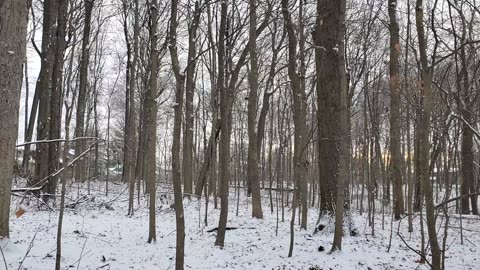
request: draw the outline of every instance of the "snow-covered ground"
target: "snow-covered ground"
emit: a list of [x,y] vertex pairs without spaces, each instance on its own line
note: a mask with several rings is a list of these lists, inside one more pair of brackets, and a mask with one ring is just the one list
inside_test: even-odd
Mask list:
[[[251,205],[246,197],[240,196],[238,217],[236,214],[236,197],[232,189],[228,225],[238,229],[226,231],[225,248],[214,247],[216,232],[206,232],[217,226],[219,210],[213,208],[213,202],[209,202],[208,227],[204,223],[205,201],[184,199],[186,222],[185,269],[428,269],[428,265],[418,264],[419,256],[405,246],[397,234],[398,222],[394,222],[391,251],[387,252],[390,234],[390,214],[386,214],[385,231],[381,227],[381,215],[376,215],[375,236],[371,236],[371,228],[366,225],[367,215],[353,214],[353,220],[361,233],[356,236],[345,235],[341,252],[328,254],[333,238],[326,230],[311,236],[318,214],[315,208],[310,209],[308,231],[296,229],[293,257],[288,259],[290,210],[285,207],[285,222],[278,222],[278,236],[276,232],[277,212],[271,213],[266,195],[264,206],[264,220],[251,219]],[[157,243],[147,244],[148,228],[148,211],[146,199],[142,197],[140,208],[137,204],[134,217],[126,217],[127,207],[125,185],[109,185],[112,189],[108,197],[104,197],[103,184],[93,182],[91,194],[96,196],[94,200],[79,205],[74,209],[67,209],[65,214],[62,243],[62,269],[161,269],[175,269],[175,214],[170,205],[174,199],[165,187],[160,187],[157,202]],[[30,209],[18,219],[14,214],[19,205],[19,197],[12,201],[11,242],[0,242],[9,269],[19,269],[20,262],[24,260],[21,269],[44,270],[54,269],[58,213],[47,210]],[[480,245],[479,218],[463,219],[464,245],[460,244],[459,218],[452,218],[447,243],[446,269],[480,269],[480,253],[476,246]],[[414,221],[415,233],[407,233],[407,219],[402,220],[400,232],[410,246],[419,250],[420,242],[420,226],[418,216]],[[70,198],[77,198],[77,187],[71,187]],[[104,206],[100,208],[101,203],[112,201],[110,211]],[[0,269],[4,269],[5,265],[0,255]],[[82,188],[79,196],[86,195],[86,189]],[[319,252],[319,246],[324,246],[327,251]],[[278,214],[281,220],[281,209]]]

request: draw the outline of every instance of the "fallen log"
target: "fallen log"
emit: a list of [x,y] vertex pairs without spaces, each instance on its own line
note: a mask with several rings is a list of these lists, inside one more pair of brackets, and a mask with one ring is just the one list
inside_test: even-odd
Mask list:
[[[226,230],[230,230],[243,229],[257,229],[253,227],[227,227],[226,226]],[[213,228],[209,230],[206,231],[208,232],[210,232],[208,233],[218,231],[218,227],[214,228]]]

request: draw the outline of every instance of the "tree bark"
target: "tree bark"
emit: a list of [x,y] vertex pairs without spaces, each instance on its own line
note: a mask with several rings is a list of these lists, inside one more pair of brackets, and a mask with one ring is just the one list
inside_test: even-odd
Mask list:
[[[87,95],[88,71],[90,55],[89,47],[91,26],[91,19],[94,2],[94,0],[84,0],[84,4],[85,14],[83,34],[81,54],[81,58],[79,66],[79,85],[76,115],[75,136],[77,138],[85,136],[85,115]],[[77,163],[75,167],[75,181],[85,181],[86,165],[85,158],[81,158]],[[77,156],[85,151],[86,145],[84,141],[80,140],[75,143],[75,155]]]
[[388,10],[390,21],[389,29],[390,31],[390,60],[389,64],[390,72],[389,84],[390,88],[390,153],[392,157],[391,160],[391,170],[393,186],[394,201],[393,206],[395,219],[399,220],[404,213],[404,208],[402,184],[403,182],[401,169],[402,159],[400,145],[400,103],[401,99],[400,86],[399,59],[400,52],[399,27],[396,14],[397,0],[388,0]]
[[[148,145],[145,150],[144,173],[146,180],[149,184],[149,229],[148,244],[156,240],[156,163],[157,121],[157,94],[158,60],[158,51],[157,47],[158,39],[157,31],[158,9],[158,5],[157,0],[153,0],[150,4],[150,74],[149,86],[146,92],[145,99],[145,105],[144,120],[146,137],[145,140],[145,145]],[[134,178],[130,180],[134,182]],[[132,185],[130,181],[128,185]]]
[[258,140],[256,129],[258,94],[258,61],[256,43],[257,36],[256,31],[257,18],[256,13],[257,5],[256,0],[249,0],[249,47],[250,61],[249,84],[250,86],[248,100],[248,148],[247,167],[248,188],[252,193],[252,217],[259,218],[263,218],[258,170],[258,158],[257,151],[262,146],[257,144]]
[[345,0],[318,0],[317,5],[317,11],[318,15],[314,35],[317,70],[317,94],[319,149],[319,159],[321,202],[321,208],[320,215],[324,214],[335,215],[335,231],[332,251],[341,249],[343,225],[344,195],[345,182],[348,176],[348,119],[349,115],[348,108],[347,78],[345,67],[344,43],[345,27]]
[[[289,5],[288,0],[282,0],[282,10],[285,28],[287,32],[288,44],[288,75],[290,79],[290,85],[292,90],[293,104],[294,132],[294,153],[293,157],[294,175],[294,184],[295,190],[292,202],[292,217],[290,225],[291,236],[290,240],[289,257],[292,257],[294,238],[294,228],[295,210],[299,200],[303,197],[308,195],[301,192],[303,191],[302,186],[306,185],[308,172],[308,164],[306,152],[307,143],[306,128],[306,104],[305,88],[303,87],[301,75],[303,74],[302,71],[297,71],[296,63],[297,49],[297,39],[295,34],[294,27],[289,9]],[[302,219],[302,229],[305,224],[304,225]]]
[[321,199],[320,208],[320,216],[325,214],[334,215],[335,211],[336,193],[336,189],[339,170],[338,166],[340,159],[340,154],[337,145],[340,117],[341,106],[340,101],[340,83],[338,62],[339,44],[338,33],[341,22],[338,16],[338,9],[340,1],[328,0],[319,0],[317,3],[317,12],[318,14],[314,36],[316,60],[317,84],[317,101],[318,141],[320,181],[320,195]]
[[[69,150],[70,123],[71,117],[72,106],[66,105],[65,124],[65,140],[63,149],[62,153],[63,165],[63,171],[61,174],[61,197],[59,214],[57,228],[57,234],[56,239],[57,243],[56,250],[56,257],[55,270],[60,270],[61,268],[62,240],[61,242],[62,234],[63,222],[65,203],[65,199],[67,179],[68,158]],[[66,5],[62,8],[68,8]]]
[[420,59],[422,69],[421,74],[421,93],[423,93],[421,112],[419,116],[420,120],[417,129],[419,139],[418,148],[417,161],[419,173],[419,178],[422,184],[426,207],[427,229],[432,255],[432,270],[439,270],[441,267],[441,254],[436,233],[436,222],[432,187],[430,181],[429,161],[430,155],[430,147],[429,134],[430,136],[431,113],[433,104],[432,83],[432,77],[433,67],[429,66],[427,54],[427,40],[425,35],[424,24],[423,0],[416,0],[416,26],[418,35],[418,39]]
[[136,150],[135,152],[136,138],[136,130],[135,126],[136,124],[135,97],[137,65],[138,60],[139,26],[139,0],[134,0],[134,20],[133,53],[133,58],[130,67],[128,84],[129,84],[128,98],[129,102],[128,107],[128,124],[126,121],[125,139],[126,143],[124,153],[124,181],[128,183],[129,187],[129,201],[128,214],[133,216],[134,212],[133,208],[134,204],[135,178],[135,165],[136,157],[135,159]]
[[[49,140],[59,139],[60,135],[62,108],[62,91],[64,57],[66,46],[67,45],[65,40],[66,34],[68,5],[69,1],[65,0],[57,0],[57,11],[58,13],[57,18],[56,45],[55,59],[53,65],[50,105]],[[53,142],[49,145],[48,160],[48,173],[49,175],[55,172],[59,169],[60,142]],[[58,180],[58,177],[51,177],[46,188],[47,193],[51,194],[55,194]]]
[[225,84],[225,43],[226,35],[227,13],[227,0],[221,2],[221,9],[218,48],[218,74],[217,87],[220,93],[220,121],[222,129],[220,136],[220,188],[221,208],[217,235],[215,245],[223,247],[224,245],[225,235],[228,213],[229,182],[230,174],[230,121],[231,117],[230,113],[231,109],[229,108],[231,92],[234,89],[229,89]]
[[184,269],[184,256],[185,234],[185,225],[183,209],[183,199],[181,183],[180,150],[181,125],[182,119],[183,100],[185,76],[181,73],[177,50],[177,12],[178,0],[172,0],[171,5],[170,31],[169,34],[169,48],[171,57],[172,67],[174,72],[176,83],[174,114],[173,140],[172,145],[172,171],[173,175],[174,197],[176,220],[176,269]]
[[[53,68],[55,59],[56,43],[55,33],[56,33],[57,14],[56,0],[48,0],[44,2],[43,19],[42,42],[41,56],[42,58],[41,67],[39,77],[36,84],[36,91],[39,91],[37,127],[37,141],[41,140],[45,140],[49,138],[50,106],[50,100]],[[40,179],[44,179],[48,174],[48,158],[49,144],[41,144],[36,147],[35,162],[35,171],[34,182],[31,184],[36,184]]]
[[188,196],[192,193],[193,181],[193,148],[194,126],[194,120],[193,103],[195,87],[196,57],[196,47],[197,31],[199,24],[201,10],[198,1],[195,1],[195,5],[193,17],[191,24],[189,28],[187,65],[186,70],[186,81],[185,112],[185,123],[183,143],[183,168],[182,166],[183,173],[184,193]]
[[18,126],[18,115],[23,73],[22,69],[26,51],[27,19],[28,10],[27,1],[19,0],[3,0],[0,6],[0,37],[0,72],[1,79],[0,84],[0,154],[2,155],[0,158],[0,237],[9,237],[9,221],[10,211],[11,189],[13,173],[15,150],[15,143],[17,138]]
[[345,205],[345,184],[348,177],[349,159],[349,119],[350,115],[348,103],[348,88],[345,59],[345,42],[344,38],[345,32],[345,24],[346,0],[341,0],[336,2],[337,12],[339,13],[332,15],[338,17],[338,28],[336,35],[338,47],[336,65],[337,66],[339,91],[340,101],[339,100],[340,108],[340,125],[336,144],[339,151],[339,157],[336,200],[335,225],[335,230],[332,251],[341,250],[343,233],[343,221]]

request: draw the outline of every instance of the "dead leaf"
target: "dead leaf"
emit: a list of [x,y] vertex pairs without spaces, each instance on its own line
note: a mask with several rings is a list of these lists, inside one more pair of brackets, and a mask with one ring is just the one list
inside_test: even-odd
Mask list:
[[20,207],[16,212],[15,214],[17,218],[21,217],[25,212],[24,208]]

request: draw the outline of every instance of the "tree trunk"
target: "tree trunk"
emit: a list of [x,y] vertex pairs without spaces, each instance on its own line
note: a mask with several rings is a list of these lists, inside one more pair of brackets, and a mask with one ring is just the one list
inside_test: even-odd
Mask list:
[[320,208],[320,216],[325,214],[334,215],[335,211],[336,193],[336,188],[337,184],[335,180],[338,179],[340,155],[337,143],[337,133],[340,129],[340,83],[338,61],[339,28],[341,23],[339,20],[336,1],[330,0],[319,0],[317,3],[317,12],[318,14],[314,36],[316,60],[317,84],[317,101],[318,141],[320,181],[320,195],[321,199]]
[[419,125],[417,130],[419,139],[417,159],[418,161],[419,178],[422,185],[426,208],[427,228],[432,255],[432,270],[439,270],[441,267],[441,255],[436,233],[436,225],[435,210],[433,200],[433,193],[430,181],[429,163],[430,153],[430,140],[429,142],[431,118],[430,118],[433,104],[432,85],[432,79],[433,67],[429,66],[427,54],[427,40],[425,36],[424,23],[423,0],[417,0],[416,5],[416,25],[418,34],[418,38],[420,61],[422,69],[421,75],[421,87],[420,91],[423,92],[423,98]]
[[218,74],[217,87],[220,93],[220,121],[222,129],[220,136],[220,151],[219,155],[220,159],[220,186],[221,208],[217,235],[215,245],[223,247],[224,245],[225,235],[228,213],[229,182],[230,174],[230,125],[229,121],[231,117],[230,112],[230,93],[228,93],[234,89],[229,89],[225,84],[225,45],[227,16],[227,0],[221,2],[221,9],[218,48]]
[[390,24],[389,28],[390,32],[390,76],[389,80],[390,92],[390,143],[391,165],[394,199],[393,207],[395,219],[399,220],[404,213],[404,207],[402,185],[403,182],[401,169],[402,159],[400,144],[400,103],[401,99],[400,86],[399,61],[400,50],[399,33],[399,27],[396,15],[397,0],[388,0],[388,11],[390,20]]
[[[462,114],[464,119],[467,123],[462,123],[462,131],[461,154],[461,180],[460,194],[464,196],[461,200],[461,210],[462,214],[470,214],[470,199],[467,195],[471,193],[475,193],[475,189],[470,188],[474,181],[474,174],[473,167],[474,163],[473,144],[473,134],[470,127],[471,115],[470,111],[467,109],[463,109]],[[472,210],[475,210],[476,205],[472,204]]]
[[[299,93],[294,93],[294,107],[298,107],[299,109],[294,108],[294,120],[296,132],[299,136],[298,141],[298,148],[299,154],[298,158],[302,167],[298,169],[300,172],[297,183],[299,184],[299,200],[301,207],[301,220],[300,227],[303,229],[307,229],[308,206],[308,172],[309,168],[308,153],[308,135],[307,116],[308,106],[307,102],[308,98],[305,92],[306,90],[306,85],[305,76],[306,78],[305,47],[306,39],[305,35],[304,10],[304,2],[300,1],[299,6],[299,59],[300,63],[299,72]],[[299,99],[295,103],[295,98]]]
[[[65,35],[66,37],[67,17],[68,7],[69,1],[57,0],[57,8],[58,16],[56,36],[56,48],[54,65],[53,66],[50,105],[49,140],[60,139],[61,118],[62,110],[62,92],[63,73],[64,57],[66,46]],[[54,142],[49,144],[48,161],[48,173],[49,175],[55,172],[59,169],[60,142]],[[55,194],[58,178],[55,176],[50,178],[46,190],[48,194]]]
[[344,201],[344,186],[348,175],[347,171],[348,165],[348,103],[347,82],[344,53],[345,15],[345,1],[319,0],[317,4],[318,15],[314,35],[317,70],[317,84],[319,144],[319,159],[321,199],[321,214],[336,214],[335,231],[332,251],[341,249]]
[[[294,185],[295,189],[292,204],[292,218],[290,226],[291,236],[290,242],[289,257],[292,257],[294,238],[294,230],[293,226],[295,217],[295,210],[299,199],[304,197],[306,199],[307,194],[303,192],[302,186],[307,185],[308,163],[306,156],[307,139],[306,124],[306,98],[304,85],[301,77],[303,73],[302,70],[298,71],[296,65],[297,41],[291,16],[289,9],[289,5],[288,0],[282,0],[282,10],[285,28],[287,32],[288,42],[288,74],[292,91],[293,103],[294,133],[294,153],[293,157],[294,175]],[[302,219],[302,228],[306,227]],[[303,6],[301,3],[300,14]],[[303,204],[303,199],[301,199]],[[302,67],[303,70],[303,62]]]
[[186,73],[186,86],[185,109],[185,123],[183,143],[183,171],[184,193],[189,196],[192,192],[193,182],[193,148],[194,126],[194,120],[193,103],[195,87],[196,56],[196,47],[197,31],[199,24],[201,10],[198,1],[195,1],[195,8],[191,25],[189,26],[188,51]]
[[135,156],[136,152],[135,150],[136,140],[135,115],[136,117],[135,104],[136,74],[137,70],[138,54],[139,32],[139,0],[135,0],[134,5],[134,25],[133,58],[130,67],[128,84],[129,84],[128,98],[129,102],[128,107],[128,125],[126,121],[125,140],[126,142],[124,154],[124,181],[128,183],[129,187],[129,201],[128,214],[133,216],[134,212],[133,208],[134,204],[135,178]]
[[349,158],[349,119],[350,115],[348,103],[348,88],[345,59],[345,43],[344,39],[345,31],[345,24],[346,0],[336,1],[336,6],[337,14],[334,13],[329,15],[338,18],[338,23],[336,35],[336,39],[338,46],[336,64],[338,75],[338,79],[340,102],[340,126],[338,132],[336,145],[339,150],[339,157],[336,200],[335,225],[335,230],[332,251],[341,250],[343,233],[343,220],[345,205],[345,182],[348,178]]
[[15,144],[18,132],[18,115],[23,73],[22,70],[26,49],[27,21],[27,16],[28,12],[27,1],[19,0],[4,0],[0,6],[0,37],[2,41],[0,45],[0,85],[0,152],[2,156],[0,159],[0,237],[9,237],[9,224],[11,192],[11,187],[13,174],[15,151]]
[[[85,15],[81,54],[81,58],[79,66],[79,87],[77,109],[76,114],[75,137],[77,138],[85,136],[85,115],[87,95],[88,71],[90,53],[89,48],[91,24],[91,17],[93,8],[94,0],[84,0]],[[85,173],[87,169],[86,165],[85,158],[81,158],[77,163],[75,167],[75,181],[85,181]],[[75,144],[75,155],[77,156],[84,152],[86,147],[84,140],[78,140]]]
[[[150,34],[150,77],[149,86],[147,89],[145,97],[145,105],[144,120],[146,137],[145,144],[149,146],[145,150],[145,155],[144,174],[147,182],[149,182],[149,229],[148,244],[156,240],[156,167],[157,117],[157,90],[158,64],[158,52],[157,45],[158,41],[157,28],[158,13],[157,4],[157,0],[153,0],[150,4]],[[133,176],[130,180],[134,182]],[[130,189],[132,184],[129,181]],[[136,7],[136,14],[138,11],[137,7]],[[137,6],[139,1],[136,1]],[[132,206],[133,204],[133,197],[132,199]]]
[[256,11],[257,7],[256,0],[249,0],[249,9],[250,13],[249,20],[249,45],[250,62],[249,83],[250,87],[248,99],[248,143],[249,141],[248,149],[247,168],[248,166],[247,176],[249,185],[249,189],[252,193],[252,217],[259,218],[263,218],[258,170],[258,157],[257,152],[261,145],[258,145],[256,128],[258,93],[258,61],[256,43],[257,36],[256,35],[256,28],[257,20]]
[[[39,107],[37,123],[37,141],[49,139],[50,105],[50,100],[53,68],[55,60],[56,42],[55,34],[56,32],[57,14],[56,0],[48,0],[44,2],[43,18],[42,49],[41,55],[43,59],[38,80],[36,86],[36,92],[39,88],[39,101],[38,105]],[[48,158],[49,144],[45,143],[36,145],[35,164],[35,175],[33,184],[37,184],[37,182],[47,176],[48,172]]]
[[[28,128],[26,125],[26,131],[24,141],[26,142],[30,142],[32,141],[35,122],[37,121],[37,116],[39,100],[40,92],[40,88],[36,87],[32,103],[28,125]],[[30,150],[31,146],[32,145],[28,144],[24,147],[24,152],[23,156],[22,165],[23,168],[26,173],[30,174],[32,172],[29,172],[30,164],[31,153]]]
[[[65,200],[67,179],[68,158],[69,148],[70,125],[72,106],[66,105],[65,124],[65,140],[63,149],[62,154],[63,167],[63,171],[61,174],[61,197],[59,214],[57,228],[57,235],[56,242],[57,240],[56,253],[56,259],[55,270],[61,270],[61,264],[62,244],[61,240],[62,234],[63,220],[65,204]],[[67,4],[62,8],[68,9]]]
[[[407,172],[406,170],[407,178],[407,203],[408,225],[408,231],[413,233],[413,186],[412,163],[411,140],[411,128],[410,121],[411,117],[410,112],[410,104],[406,104],[406,127],[407,159]],[[411,12],[410,5],[410,0],[407,0],[407,35],[405,43],[405,50],[404,73],[404,91],[407,91],[408,87],[408,71],[409,49],[409,45],[411,33],[411,20],[410,16]]]
[[176,84],[174,114],[173,141],[172,144],[172,168],[174,192],[174,199],[176,218],[176,269],[180,270],[184,268],[184,256],[185,234],[185,225],[183,209],[183,200],[181,183],[180,150],[181,128],[184,90],[185,76],[181,73],[177,51],[177,12],[178,0],[172,0],[169,39],[169,48],[171,57],[172,67],[175,76]]

